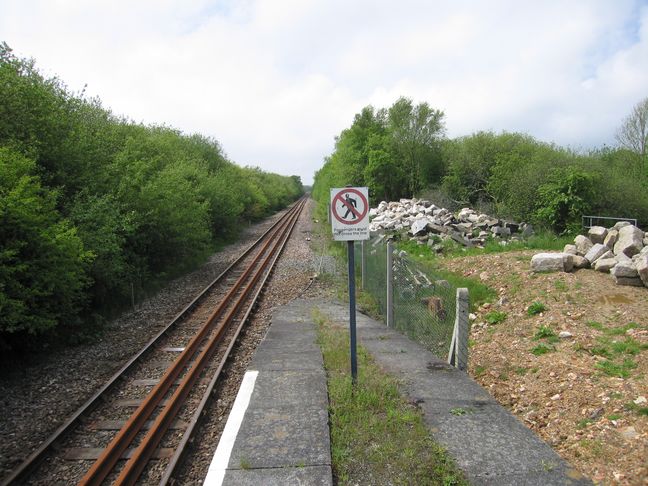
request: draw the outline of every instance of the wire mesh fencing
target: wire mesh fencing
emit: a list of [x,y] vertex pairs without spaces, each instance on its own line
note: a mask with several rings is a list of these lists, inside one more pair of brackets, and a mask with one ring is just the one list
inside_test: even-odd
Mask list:
[[[467,335],[468,317],[467,291],[460,291],[438,275],[428,266],[423,263],[414,261],[403,252],[391,250],[391,258],[389,252],[392,246],[385,243],[382,237],[375,237],[364,244],[364,256],[357,259],[360,273],[364,258],[364,290],[372,295],[378,303],[380,313],[388,324],[422,345],[438,358],[444,360],[450,359],[455,366],[465,369],[468,357]],[[362,245],[358,242],[356,253],[361,255]]]

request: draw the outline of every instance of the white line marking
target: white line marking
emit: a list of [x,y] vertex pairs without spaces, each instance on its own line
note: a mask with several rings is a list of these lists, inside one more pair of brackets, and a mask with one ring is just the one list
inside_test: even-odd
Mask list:
[[203,485],[208,486],[221,486],[226,472],[230,457],[235,441],[253,392],[258,371],[247,371],[243,379],[230,413],[225,427],[209,468]]

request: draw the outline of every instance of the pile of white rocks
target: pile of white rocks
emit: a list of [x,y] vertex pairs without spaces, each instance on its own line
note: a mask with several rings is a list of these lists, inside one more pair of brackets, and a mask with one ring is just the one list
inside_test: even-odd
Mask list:
[[435,235],[445,239],[450,238],[467,246],[482,246],[488,238],[515,239],[527,237],[533,234],[533,228],[529,224],[508,222],[483,214],[469,208],[464,208],[456,214],[447,209],[438,207],[426,200],[412,199],[401,199],[396,202],[389,202],[383,201],[375,208],[370,209],[370,232],[396,232],[411,236],[411,239],[433,246]]
[[596,226],[590,228],[587,236],[579,235],[575,238],[573,245],[566,245],[562,253],[542,253],[534,255],[531,262],[532,270],[536,272],[551,271],[561,271],[568,272],[580,268],[591,268],[597,271],[611,273],[617,285],[648,286],[648,234],[628,222],[618,222],[611,228]]

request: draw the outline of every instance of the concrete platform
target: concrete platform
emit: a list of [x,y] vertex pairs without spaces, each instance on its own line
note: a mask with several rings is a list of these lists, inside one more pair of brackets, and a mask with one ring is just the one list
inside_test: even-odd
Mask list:
[[328,417],[328,398],[326,380],[320,348],[316,343],[315,326],[311,319],[312,302],[297,301],[275,310],[268,334],[257,349],[238,395],[204,485],[286,485],[295,484],[332,486],[332,477]]
[[[332,485],[326,377],[311,315],[314,308],[341,326],[348,327],[348,307],[340,303],[299,299],[276,310],[268,333],[256,352],[245,378],[204,485]],[[592,485],[537,436],[494,400],[483,388],[464,373],[449,366],[416,343],[380,322],[357,313],[358,340],[385,371],[400,380],[402,393],[420,405],[425,421],[435,440],[447,449],[471,484],[500,486],[537,485]]]
[[[360,344],[371,354],[378,365],[401,382],[401,391],[410,399],[419,403],[424,415],[424,419],[435,440],[448,450],[470,483],[476,485],[593,485],[565,461],[535,434],[495,401],[484,389],[467,375],[436,358],[423,347],[377,321],[357,313],[357,331]],[[340,325],[348,326],[348,307],[337,303],[319,302],[318,310]]]

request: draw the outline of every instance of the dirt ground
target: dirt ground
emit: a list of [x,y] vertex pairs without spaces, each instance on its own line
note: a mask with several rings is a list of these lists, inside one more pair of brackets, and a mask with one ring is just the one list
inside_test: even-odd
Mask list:
[[470,374],[498,400],[547,442],[564,458],[598,484],[648,485],[648,324],[648,288],[616,286],[611,275],[588,270],[566,273],[534,274],[530,271],[530,259],[534,252],[525,251],[448,259],[442,264],[448,269],[482,281],[498,292],[498,301],[481,306],[472,317]]

